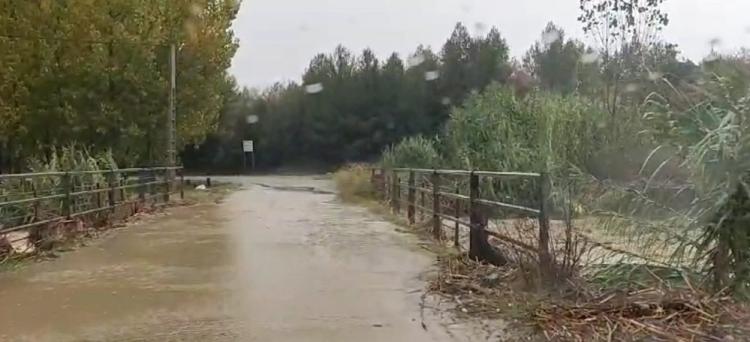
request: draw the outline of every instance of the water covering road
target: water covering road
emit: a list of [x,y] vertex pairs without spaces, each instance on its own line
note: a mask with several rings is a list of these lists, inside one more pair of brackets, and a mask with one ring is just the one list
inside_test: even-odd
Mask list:
[[245,186],[218,204],[210,203],[172,209],[166,214],[146,218],[76,251],[62,254],[60,258],[0,274],[0,340],[39,341],[450,341],[468,339],[455,326],[449,329],[439,318],[424,318],[419,302],[424,288],[423,274],[431,267],[433,257],[420,249],[414,236],[397,232],[395,227],[362,208],[341,203],[333,193],[331,181],[323,177],[234,177]]

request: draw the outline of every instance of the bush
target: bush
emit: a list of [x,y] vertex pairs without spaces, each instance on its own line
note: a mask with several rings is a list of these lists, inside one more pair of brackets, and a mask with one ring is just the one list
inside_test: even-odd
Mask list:
[[436,148],[434,140],[428,139],[420,136],[406,138],[394,146],[387,147],[384,151],[382,156],[381,163],[384,168],[436,168],[442,165],[440,156]]
[[352,164],[344,167],[335,172],[334,176],[334,180],[339,191],[339,195],[343,200],[352,201],[374,198],[375,196],[375,190],[371,182],[371,172],[369,166],[362,164]]
[[452,168],[511,171],[534,171],[547,170],[553,172],[562,172],[570,168],[582,169],[601,146],[600,122],[605,119],[605,113],[587,101],[575,96],[565,96],[544,92],[532,93],[523,100],[516,98],[512,89],[493,84],[485,92],[473,96],[466,101],[464,106],[454,110],[446,127],[445,139],[448,162]]

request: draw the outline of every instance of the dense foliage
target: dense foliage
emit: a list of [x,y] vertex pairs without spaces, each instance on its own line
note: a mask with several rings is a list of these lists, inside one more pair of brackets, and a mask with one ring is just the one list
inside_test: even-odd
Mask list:
[[0,139],[0,171],[27,169],[28,158],[34,156],[50,159],[55,149],[75,142],[98,151],[110,149],[121,165],[151,165],[163,163],[169,88],[169,44],[178,44],[178,137],[185,143],[202,141],[207,134],[215,129],[217,116],[226,93],[234,90],[226,72],[237,46],[229,27],[237,12],[239,2],[220,0],[106,0],[35,1],[1,0],[0,5]]
[[[443,126],[452,105],[459,104],[473,92],[479,92],[492,82],[506,82],[511,73],[507,46],[497,29],[492,29],[484,36],[472,37],[464,25],[458,24],[438,54],[428,47],[420,46],[405,61],[395,53],[384,61],[379,60],[369,48],[356,55],[340,45],[332,53],[315,55],[302,78],[302,83],[277,84],[259,93],[241,92],[222,114],[219,132],[199,147],[188,146],[182,157],[187,167],[237,170],[242,162],[241,139],[252,139],[256,141],[259,164],[263,167],[274,167],[283,164],[313,162],[331,166],[347,161],[374,160],[383,148],[407,136],[420,134],[433,135]],[[247,124],[248,115],[258,116],[258,124]]]

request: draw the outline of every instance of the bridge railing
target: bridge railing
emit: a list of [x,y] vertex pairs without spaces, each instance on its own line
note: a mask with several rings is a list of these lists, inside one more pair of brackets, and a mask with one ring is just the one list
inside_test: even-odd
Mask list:
[[[372,173],[372,183],[383,201],[388,203],[394,213],[399,214],[405,209],[408,221],[411,225],[419,222],[430,223],[433,237],[440,240],[445,238],[445,222],[452,231],[452,239],[455,247],[460,248],[468,234],[469,256],[478,256],[482,254],[482,240],[486,241],[486,236],[490,236],[538,260],[540,272],[553,273],[553,258],[550,249],[550,182],[548,174],[528,172],[506,172],[399,168],[391,169],[373,168]],[[536,221],[533,236],[520,236],[516,230],[503,226],[503,222],[491,224],[489,219],[500,217],[524,218],[528,221]],[[525,193],[524,198],[512,198],[509,193]],[[550,278],[551,274],[542,275]]]
[[[184,198],[183,186],[184,180],[181,167],[155,167],[153,168],[135,168],[110,170],[51,172],[15,174],[0,174],[0,238],[11,232],[31,230],[35,228],[79,217],[114,211],[120,208],[129,208],[133,213],[140,207],[165,205],[170,199],[170,195],[178,192]],[[179,177],[176,182],[173,178],[175,174]]]

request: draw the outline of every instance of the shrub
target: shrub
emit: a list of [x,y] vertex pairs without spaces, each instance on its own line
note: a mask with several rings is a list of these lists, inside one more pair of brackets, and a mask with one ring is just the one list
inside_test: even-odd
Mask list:
[[441,159],[435,145],[435,141],[419,136],[406,138],[394,146],[387,147],[382,154],[381,165],[385,168],[436,168],[442,165]]
[[334,175],[334,180],[339,191],[339,195],[343,200],[352,201],[374,198],[375,194],[375,191],[370,179],[371,173],[369,166],[362,164],[350,164],[336,171]]

